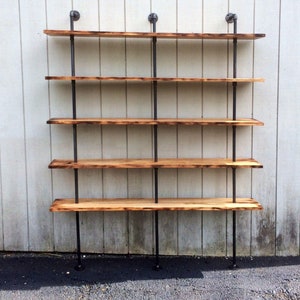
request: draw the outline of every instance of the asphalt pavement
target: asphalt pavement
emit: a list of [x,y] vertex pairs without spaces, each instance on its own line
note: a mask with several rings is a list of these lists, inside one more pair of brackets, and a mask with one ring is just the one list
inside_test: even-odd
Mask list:
[[154,257],[132,256],[117,256],[87,255],[83,256],[84,271],[75,271],[76,256],[69,254],[29,253],[0,253],[0,299],[56,299],[171,299],[233,299],[300,299],[300,256],[294,257],[273,257],[237,258],[238,268],[233,270],[229,268],[231,260],[224,258],[180,257],[161,257],[160,263],[163,268],[158,271],[152,270],[155,262]]

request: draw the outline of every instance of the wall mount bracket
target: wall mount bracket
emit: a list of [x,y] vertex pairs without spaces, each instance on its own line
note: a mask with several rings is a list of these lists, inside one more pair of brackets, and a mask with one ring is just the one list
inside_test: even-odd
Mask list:
[[70,18],[74,21],[78,21],[80,18],[80,13],[79,12],[75,10],[71,10],[70,13]]
[[149,13],[148,20],[151,24],[152,22],[152,24],[157,22],[158,20],[158,15],[155,13],[151,13],[150,15]]
[[232,23],[238,19],[238,18],[237,14],[232,13],[228,13],[225,17],[226,22],[228,23]]

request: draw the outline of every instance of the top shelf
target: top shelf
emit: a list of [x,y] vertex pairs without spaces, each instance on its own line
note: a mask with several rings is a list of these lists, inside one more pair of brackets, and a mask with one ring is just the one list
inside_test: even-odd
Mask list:
[[238,39],[243,40],[253,40],[265,37],[265,34],[257,33],[259,34],[241,33],[236,34],[228,33],[174,33],[152,32],[132,32],[98,31],[82,31],[60,30],[44,30],[44,34],[51,36],[65,36],[88,37],[95,37],[118,38],[122,37],[133,38],[152,38],[177,39],[199,39],[222,40]]

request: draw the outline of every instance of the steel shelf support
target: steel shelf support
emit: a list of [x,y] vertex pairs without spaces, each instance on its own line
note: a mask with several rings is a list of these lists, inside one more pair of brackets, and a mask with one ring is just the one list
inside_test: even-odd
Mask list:
[[[80,217],[79,212],[76,212],[76,229],[77,251],[77,265],[75,266],[75,270],[80,271],[84,269],[84,267],[82,263],[81,254],[80,230]],[[71,79],[72,108],[72,113],[73,119],[77,119],[76,105],[76,81]],[[74,37],[72,34],[70,37],[71,67],[71,75],[75,77],[75,46]],[[78,159],[77,140],[77,126],[75,123],[73,126],[73,147],[74,159],[75,163]],[[78,203],[79,199],[78,169],[74,169],[74,183],[75,203]],[[70,30],[73,31],[74,29],[74,22],[80,20],[80,13],[73,9],[70,13]]]
[[[158,271],[161,267],[159,261],[159,233],[158,226],[159,218],[158,211],[155,211],[154,215],[155,221],[155,264],[154,269]],[[153,36],[152,41],[152,69],[153,77],[157,77],[157,52],[156,48],[157,38]],[[153,129],[153,140],[154,160],[157,161],[158,159],[158,141],[157,143],[158,137],[158,126],[154,124]],[[153,114],[155,121],[157,118],[157,81],[152,81],[153,95]],[[154,193],[155,203],[158,203],[158,168],[154,168]],[[152,31],[156,33],[156,24],[158,20],[158,14],[152,13],[148,16],[148,20],[152,25]]]
[[[236,257],[236,211],[232,211],[232,238],[233,240],[232,244],[233,248],[231,269],[237,268]],[[235,37],[233,40],[233,78],[237,78],[237,40]],[[233,101],[232,108],[232,116],[233,120],[236,120],[236,110],[237,102],[236,104],[237,96],[237,81],[232,84]],[[238,18],[236,14],[232,13],[228,13],[225,18],[228,23],[233,23],[233,33],[236,34],[237,32],[237,20]],[[236,127],[234,124],[232,127],[232,160],[236,162]],[[236,200],[236,168],[232,168],[232,200],[235,204]]]

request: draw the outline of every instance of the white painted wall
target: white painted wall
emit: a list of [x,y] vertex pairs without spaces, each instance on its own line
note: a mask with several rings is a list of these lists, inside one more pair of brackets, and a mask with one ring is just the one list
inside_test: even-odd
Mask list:
[[[300,128],[299,117],[300,40],[299,1],[287,0],[201,0],[148,0],[32,1],[11,0],[1,2],[0,33],[0,102],[0,251],[75,251],[75,221],[72,213],[50,213],[48,209],[55,197],[73,197],[73,172],[65,170],[50,171],[47,167],[52,158],[72,158],[72,128],[65,126],[50,126],[45,123],[51,117],[71,116],[70,84],[44,81],[44,75],[70,75],[69,38],[45,37],[43,29],[69,29],[69,10],[80,10],[81,17],[74,27],[79,30],[149,31],[148,13],[155,12],[159,15],[157,30],[175,32],[226,32],[230,30],[224,18],[228,10],[238,14],[238,32],[266,33],[266,39],[239,43],[238,76],[264,77],[267,82],[250,85],[241,85],[238,92],[238,117],[253,117],[265,122],[264,127],[238,129],[238,155],[254,157],[264,164],[264,168],[257,170],[238,170],[238,196],[252,196],[263,204],[264,212],[238,212],[238,255],[299,255],[300,213],[300,139],[297,133]],[[162,212],[160,226],[161,254],[231,255],[231,214],[223,212]],[[119,213],[82,213],[82,251],[113,253],[153,253],[153,214],[149,212]],[[142,76],[151,74],[151,58],[150,41],[117,39],[113,40],[81,39],[76,43],[77,75],[115,75]],[[158,43],[158,75],[163,76],[205,76],[225,77],[231,74],[231,43],[224,42],[171,40]],[[98,84],[78,84],[78,116],[109,116],[148,117],[152,115],[150,84]],[[159,117],[199,117],[230,116],[231,92],[224,85],[162,84],[159,89]],[[81,126],[79,130],[79,157],[147,157],[152,155],[151,127]],[[230,131],[225,128],[159,127],[160,156],[197,157],[230,156]],[[80,194],[86,197],[152,196],[152,175],[150,170],[80,170]],[[160,192],[162,196],[231,196],[230,170],[160,170]]]

